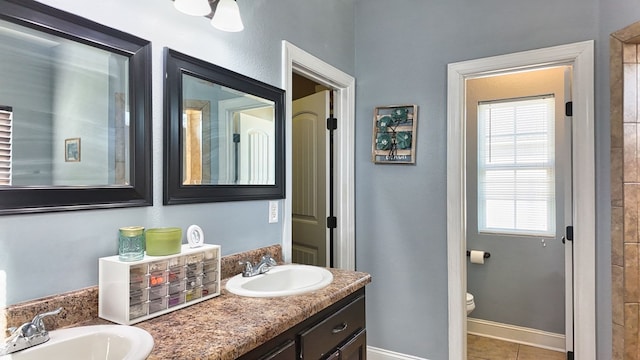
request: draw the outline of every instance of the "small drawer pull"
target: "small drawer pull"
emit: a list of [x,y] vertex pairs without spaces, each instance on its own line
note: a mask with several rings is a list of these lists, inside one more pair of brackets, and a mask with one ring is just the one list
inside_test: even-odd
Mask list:
[[339,333],[347,329],[348,325],[346,322],[343,322],[343,323],[337,326],[332,329],[332,333],[335,334]]

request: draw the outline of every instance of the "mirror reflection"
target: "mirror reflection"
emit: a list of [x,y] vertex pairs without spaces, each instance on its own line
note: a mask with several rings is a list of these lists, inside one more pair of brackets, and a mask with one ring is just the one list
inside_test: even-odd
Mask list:
[[275,102],[186,74],[182,74],[182,185],[275,185]]
[[129,163],[129,57],[5,21],[0,21],[0,62],[5,70],[0,85],[0,187],[49,186],[94,186],[130,184]]

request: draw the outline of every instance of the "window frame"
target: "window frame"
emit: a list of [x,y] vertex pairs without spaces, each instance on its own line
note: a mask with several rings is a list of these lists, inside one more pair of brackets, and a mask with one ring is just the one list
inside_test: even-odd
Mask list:
[[[555,164],[555,96],[551,94],[532,96],[478,102],[478,111],[477,176],[477,213],[478,221],[477,225],[479,234],[490,234],[544,237],[554,237],[556,232],[555,197]],[[505,108],[510,105],[514,107],[531,105],[536,103],[546,105],[545,141],[546,157],[545,161],[520,161],[518,157],[518,139],[533,134],[525,131],[519,132],[517,128],[518,119],[514,116],[512,124],[513,132],[501,136],[513,137],[513,161],[499,164],[488,164],[484,157],[487,139],[485,128],[486,117],[483,113],[487,107]],[[545,180],[538,183],[547,188],[544,192],[535,194],[542,197],[545,203],[546,229],[538,230],[525,227],[518,223],[518,202],[526,201],[527,196],[523,196],[522,188],[517,185],[522,185],[523,181],[513,180],[511,197],[501,194],[506,201],[510,201],[513,213],[512,223],[510,227],[489,226],[487,222],[488,213],[487,204],[487,186],[486,177],[487,171],[512,171],[515,178],[518,172],[533,170],[542,170],[546,172]]]

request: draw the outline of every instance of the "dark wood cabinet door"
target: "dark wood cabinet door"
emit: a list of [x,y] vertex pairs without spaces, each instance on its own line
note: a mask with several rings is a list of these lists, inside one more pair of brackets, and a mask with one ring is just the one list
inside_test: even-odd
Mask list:
[[366,360],[366,331],[364,328],[353,337],[345,344],[339,347],[340,356],[340,360]]

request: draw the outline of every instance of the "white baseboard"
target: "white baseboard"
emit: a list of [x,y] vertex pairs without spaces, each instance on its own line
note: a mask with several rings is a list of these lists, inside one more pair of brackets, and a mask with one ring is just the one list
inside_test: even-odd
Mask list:
[[565,351],[565,335],[559,334],[529,328],[472,318],[467,318],[467,332],[471,334],[533,346],[563,352]]
[[[476,335],[532,346],[563,352],[565,351],[565,335],[528,328],[473,318],[467,318],[467,331],[469,334]],[[427,360],[427,359],[369,346],[367,348],[367,360]]]
[[373,347],[369,346],[367,348],[367,359],[370,360],[429,360],[422,358],[413,356]]

